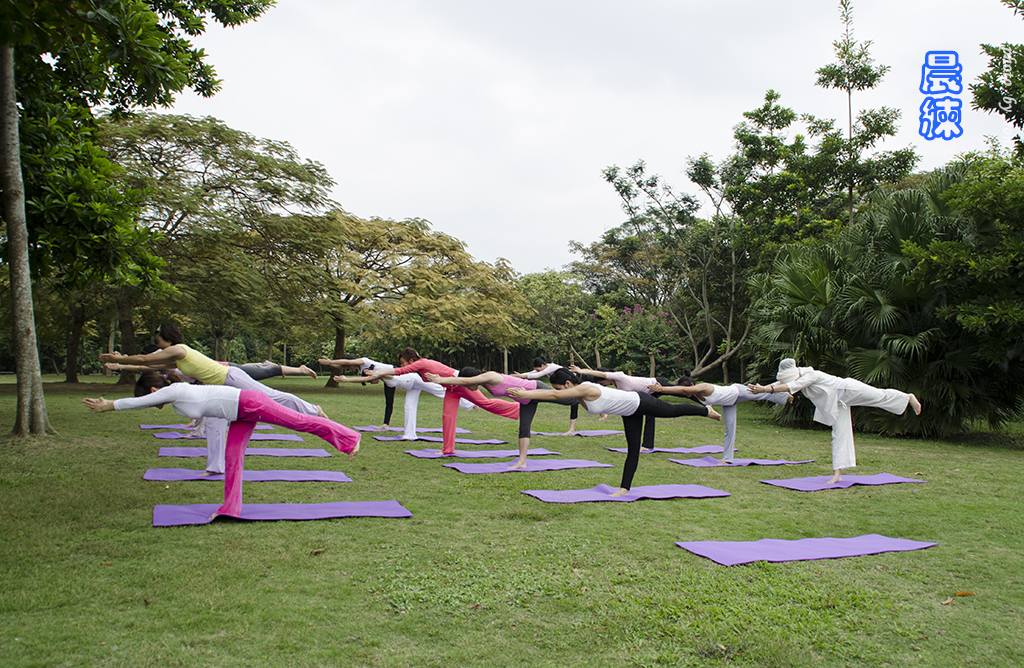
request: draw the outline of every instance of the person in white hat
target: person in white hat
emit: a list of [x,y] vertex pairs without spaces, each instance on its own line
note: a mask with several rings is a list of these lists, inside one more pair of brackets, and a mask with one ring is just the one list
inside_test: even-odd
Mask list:
[[797,367],[794,358],[785,358],[780,363],[777,378],[778,382],[770,385],[750,384],[748,388],[753,394],[788,392],[792,394],[802,392],[815,406],[814,420],[832,427],[832,463],[834,474],[829,483],[841,482],[841,470],[856,466],[856,462],[851,415],[851,406],[877,407],[895,414],[903,414],[909,405],[918,416],[921,412],[922,405],[915,395],[892,389],[879,389],[852,378],[841,378],[816,370],[812,367]]

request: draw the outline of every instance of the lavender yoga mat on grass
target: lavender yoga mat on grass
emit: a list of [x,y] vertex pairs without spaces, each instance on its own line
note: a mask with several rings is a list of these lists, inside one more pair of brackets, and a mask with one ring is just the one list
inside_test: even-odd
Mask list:
[[[243,470],[243,482],[287,481],[292,482],[352,482],[351,478],[341,472],[328,471],[282,470]],[[144,475],[144,480],[169,482],[170,481],[224,481],[224,474],[208,475],[200,475],[205,471],[179,468],[169,468],[165,469],[148,469]]]
[[[323,449],[272,448],[256,448],[248,447],[244,453],[248,456],[304,457],[331,457],[329,453]],[[207,449],[203,447],[161,447],[158,456],[167,457],[207,457]]]
[[[579,430],[572,435],[577,436],[585,437],[598,436],[603,436],[608,435],[623,434],[623,431],[611,430]],[[532,431],[531,434],[535,435],[556,436],[560,436],[567,435],[566,432],[546,432]]]
[[841,489],[848,488],[854,485],[877,485],[901,483],[923,483],[928,481],[900,477],[886,472],[868,476],[856,476],[848,475],[844,476],[842,481],[835,483],[828,483],[830,476],[820,476],[804,478],[769,480],[762,480],[761,482],[771,485],[799,491],[816,491],[828,489]]
[[735,459],[730,463],[725,463],[719,459],[710,456],[698,459],[689,459],[685,460],[677,459],[669,459],[668,461],[689,466],[698,467],[729,467],[755,465],[769,466],[784,465],[804,464],[813,462],[814,460],[797,461],[779,460],[751,459]]
[[600,467],[612,467],[612,465],[586,460],[564,459],[566,460],[527,460],[525,469],[509,469],[508,466],[511,462],[480,464],[449,463],[442,466],[452,468],[462,473],[473,474],[515,472],[551,471],[581,468]]
[[[267,434],[253,433],[250,437],[250,441],[304,441],[304,439],[296,434]],[[172,440],[183,439],[200,439],[205,440],[206,436],[193,436],[189,434],[185,434],[178,432],[170,431],[168,432],[158,432],[153,434],[155,438]]]
[[[508,443],[507,441],[496,439],[473,439],[455,438],[454,443],[479,445],[486,444],[493,444],[495,445]],[[372,436],[375,440],[382,441],[393,441],[406,440],[401,436]],[[425,436],[419,436],[414,440],[419,441],[442,443],[444,438]]]
[[610,495],[620,488],[601,484],[591,489],[571,490],[530,490],[521,492],[548,503],[570,503],[606,501],[615,502],[629,502],[641,499],[700,498],[731,496],[726,492],[699,485],[668,484],[662,485],[632,487],[627,495],[616,497]]
[[[191,430],[193,427],[187,427],[183,422],[178,424],[164,425],[144,424],[140,425],[140,429],[145,430],[153,429],[186,430]],[[264,430],[273,429],[272,425],[260,423],[254,428]]]
[[[418,458],[446,458],[450,457],[473,458],[497,458],[518,457],[518,450],[481,450],[477,451],[457,450],[452,454],[448,455],[442,454],[442,450],[432,449],[424,449],[422,450],[413,450],[405,451],[406,453]],[[562,453],[552,451],[542,448],[530,448],[527,453],[528,456],[536,456],[561,455]]]
[[[243,504],[239,519],[252,521],[267,520],[310,520],[349,517],[384,517],[388,518],[411,517],[413,514],[395,500],[385,501],[351,502],[333,502],[310,504]],[[207,524],[211,522],[211,516],[218,508],[219,504],[197,504],[193,505],[158,505],[153,508],[153,527]]]
[[678,546],[723,565],[729,566],[759,561],[780,562],[825,559],[876,554],[886,552],[915,550],[928,548],[938,543],[891,538],[876,534],[870,534],[851,538],[811,538],[796,540],[765,539],[754,541],[723,542],[711,541],[676,542]]
[[[380,430],[377,425],[369,425],[365,426],[361,426],[351,427],[352,429],[365,432],[376,431],[384,431],[401,432],[405,429],[397,427],[390,427],[386,430]],[[442,428],[417,428],[416,433],[442,433]],[[463,428],[456,427],[455,433],[462,434],[468,434],[472,432]]]
[[[672,448],[660,448],[656,447],[652,450],[645,452],[641,450],[641,454],[651,454],[659,452],[681,454],[695,454],[720,453],[724,451],[723,446],[713,445],[705,445],[691,448],[682,447]],[[628,448],[615,448],[606,446],[607,450],[615,452],[624,453],[628,452]]]

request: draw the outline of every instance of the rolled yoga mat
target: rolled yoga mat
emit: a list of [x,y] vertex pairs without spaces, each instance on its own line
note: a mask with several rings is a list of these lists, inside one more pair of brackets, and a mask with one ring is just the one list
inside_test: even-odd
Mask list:
[[780,460],[752,459],[735,459],[730,463],[726,463],[719,459],[709,456],[698,459],[669,459],[668,461],[684,465],[696,467],[730,467],[754,465],[768,466],[785,465],[791,465],[811,463],[815,460],[796,461]]
[[780,562],[825,559],[877,554],[886,552],[918,550],[934,546],[938,543],[892,538],[876,534],[870,534],[849,538],[810,538],[794,540],[765,539],[754,541],[723,542],[711,541],[676,542],[678,546],[723,565],[729,566],[759,561]]
[[[275,504],[243,504],[239,519],[252,521],[283,520],[299,521],[348,517],[381,517],[388,518],[411,517],[413,514],[394,500],[389,501],[335,502],[308,504],[289,503]],[[154,507],[153,518],[153,527],[205,524],[212,522],[211,515],[219,508],[219,504],[196,504],[194,505],[159,505]]]
[[521,492],[548,503],[571,503],[607,501],[612,502],[630,502],[642,499],[702,498],[731,496],[726,492],[699,485],[666,484],[662,485],[632,487],[628,494],[616,497],[610,495],[620,488],[602,484],[590,489],[572,490],[530,490]]
[[827,483],[831,476],[820,476],[804,478],[769,480],[763,480],[759,482],[798,491],[816,491],[828,489],[842,489],[857,485],[877,485],[903,483],[923,483],[928,481],[916,479],[904,478],[888,473],[879,473],[871,476],[858,476],[848,475],[844,476],[842,481],[835,483]]
[[[518,457],[518,450],[481,450],[477,451],[457,450],[452,454],[448,455],[442,454],[442,450],[432,449],[426,449],[422,450],[409,450],[404,452],[418,458],[446,458],[450,457],[473,458],[499,458]],[[527,456],[536,456],[561,455],[562,453],[552,451],[542,448],[532,448],[527,451]]]
[[[456,438],[453,442],[461,444],[476,444],[474,445],[491,444],[497,445],[507,443],[507,441],[496,439],[472,439]],[[375,440],[382,441],[395,441],[406,440],[401,436],[372,436]],[[439,443],[443,443],[443,438],[439,437],[419,436],[414,440]],[[406,442],[413,442],[411,439]]]
[[[352,482],[351,478],[341,472],[328,471],[280,470],[243,470],[243,482],[287,481],[292,482]],[[179,468],[166,468],[164,469],[148,469],[144,475],[144,480],[169,482],[170,481],[224,481],[224,474],[200,475],[205,471]]]
[[[323,449],[274,448],[256,448],[248,447],[244,453],[248,456],[304,457],[328,457],[333,456]],[[207,457],[207,449],[203,447],[160,447],[158,456],[165,457]]]
[[[594,436],[600,436],[620,434],[624,434],[624,431],[610,430],[579,430],[574,433],[573,436],[589,437]],[[543,432],[533,431],[530,433],[535,435],[556,436],[568,435],[564,432]]]
[[473,474],[515,472],[525,472],[548,471],[598,467],[612,467],[614,465],[585,460],[564,459],[566,460],[527,460],[525,469],[509,469],[508,466],[511,462],[480,464],[449,463],[442,466],[452,468],[462,473]]
[[[250,437],[250,441],[297,441],[301,442],[305,440],[297,434],[269,434],[253,433]],[[153,434],[155,438],[171,440],[184,439],[199,440],[205,440],[206,436],[193,436],[187,433],[183,433],[171,431],[169,432],[158,432]]]
[[[718,453],[724,452],[723,446],[713,445],[706,445],[690,448],[683,447],[671,448],[660,448],[656,447],[648,452],[641,451],[642,454],[652,454],[658,452],[680,454],[695,454]],[[624,453],[628,452],[628,448],[618,448],[606,447],[605,449],[615,452]]]

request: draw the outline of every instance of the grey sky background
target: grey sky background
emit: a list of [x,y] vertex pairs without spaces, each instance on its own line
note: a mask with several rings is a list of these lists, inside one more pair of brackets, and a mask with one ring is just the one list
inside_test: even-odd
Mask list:
[[[709,153],[717,162],[733,152],[732,128],[773,89],[782,94],[781,104],[845,124],[846,93],[815,87],[815,70],[835,59],[832,42],[842,35],[837,1],[823,0],[700,2],[685,0],[519,0],[513,4],[470,0],[281,0],[260,21],[231,30],[214,27],[197,40],[224,81],[222,91],[209,100],[183,94],[169,112],[214,117],[259,137],[290,142],[303,158],[323,163],[337,184],[331,195],[347,210],[362,217],[425,218],[437,229],[463,240],[474,257],[489,262],[503,256],[520,273],[557,269],[574,259],[567,248],[570,239],[590,243],[625,219],[616,196],[600,174],[609,165],[629,166],[639,159],[681,191],[699,194],[683,173],[687,158]],[[892,68],[877,90],[854,95],[854,109],[893,107],[902,110],[901,132],[879,149],[915,146],[922,158],[917,169],[937,168],[963,152],[986,148],[985,135],[1010,136],[1002,118],[970,110],[970,92],[964,91],[964,135],[957,139],[927,141],[917,133],[920,70],[927,50],[957,50],[968,85],[987,67],[979,44],[1024,43],[1024,21],[997,0],[854,0],[854,38],[872,41],[872,56]]]

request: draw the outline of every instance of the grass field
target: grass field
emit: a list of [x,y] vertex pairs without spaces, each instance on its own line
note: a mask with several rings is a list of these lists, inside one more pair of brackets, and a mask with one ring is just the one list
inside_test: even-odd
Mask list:
[[[468,475],[404,454],[407,443],[379,443],[366,436],[356,460],[248,458],[247,469],[298,468],[344,470],[354,483],[246,483],[246,503],[399,500],[413,518],[248,523],[223,518],[209,525],[158,529],[151,526],[154,504],[220,503],[222,486],[211,482],[143,482],[147,467],[202,467],[203,460],[157,460],[158,440],[137,425],[180,421],[169,409],[89,414],[80,403],[82,396],[119,396],[109,380],[88,376],[81,385],[46,384],[49,416],[60,437],[0,441],[0,657],[4,666],[717,666],[1024,666],[1024,571],[1020,431],[950,443],[857,436],[858,474],[888,472],[929,482],[804,493],[763,485],[759,480],[829,474],[828,431],[780,429],[769,422],[765,406],[741,405],[738,442],[743,457],[818,461],[803,466],[699,469],[672,464],[664,454],[644,455],[634,484],[693,483],[726,490],[729,498],[548,505],[519,492],[525,489],[577,489],[618,483],[624,456],[603,448],[624,446],[621,436],[588,438],[536,437],[532,445],[616,465],[614,469]],[[724,567],[675,547],[675,541],[858,536],[871,533],[940,543],[931,549],[843,559]],[[379,386],[328,390],[308,378],[271,381],[322,406],[334,420],[353,426],[380,422],[384,402]],[[699,417],[659,421],[658,444],[663,447],[721,444],[721,426]],[[459,423],[479,438],[515,439],[515,423],[480,411],[460,412]],[[13,377],[0,377],[0,433],[10,433],[15,405]],[[534,429],[564,431],[568,409],[542,405]],[[440,427],[440,400],[422,397],[419,426]],[[584,413],[577,428],[620,428],[615,417],[603,425]],[[300,447],[327,446],[314,436]]]

